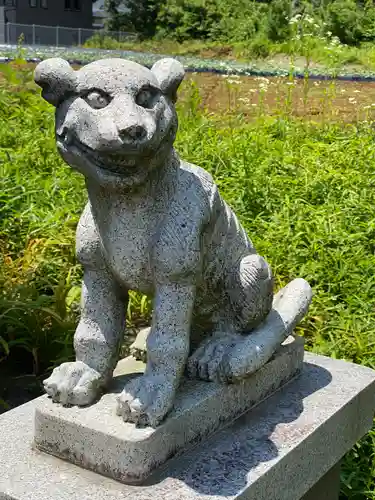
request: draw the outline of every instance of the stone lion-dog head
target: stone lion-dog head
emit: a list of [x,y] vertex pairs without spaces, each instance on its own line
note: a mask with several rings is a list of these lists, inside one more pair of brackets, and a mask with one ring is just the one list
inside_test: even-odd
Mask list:
[[95,61],[75,71],[66,60],[54,58],[42,62],[37,67],[35,73],[35,81],[42,89],[42,97],[56,107],[56,138],[58,151],[67,163],[86,177],[91,178],[106,188],[132,187],[145,181],[152,170],[165,163],[166,159],[171,152],[178,125],[175,108],[176,92],[184,76],[183,66],[175,59],[160,59],[150,70],[134,62],[121,59],[110,59]]

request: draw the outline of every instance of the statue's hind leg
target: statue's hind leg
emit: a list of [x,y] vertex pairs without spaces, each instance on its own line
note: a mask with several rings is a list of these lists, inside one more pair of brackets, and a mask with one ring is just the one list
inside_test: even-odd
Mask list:
[[188,375],[192,378],[229,383],[253,373],[267,363],[279,346],[293,331],[295,327],[307,312],[312,298],[312,292],[308,283],[302,279],[296,279],[290,283],[276,294],[273,301],[271,310],[262,323],[248,334],[240,333],[224,322],[218,325],[212,336],[204,341],[191,356],[188,361]]
[[254,329],[267,315],[271,309],[273,297],[273,288],[274,284],[271,269],[265,260],[259,254],[251,254],[245,256],[234,266],[226,272],[225,294],[229,303],[231,320],[234,324],[237,331],[247,333]]
[[229,352],[242,340],[243,336],[247,334],[265,318],[271,309],[273,294],[273,278],[269,266],[262,257],[257,254],[251,254],[245,256],[226,272],[226,277],[223,292],[223,304],[218,306],[212,317],[213,329],[209,338],[204,340],[188,360],[187,370],[190,377],[206,380],[217,380],[217,370],[223,358]]
[[312,297],[312,291],[308,283],[302,279],[294,279],[274,297],[272,309],[263,322],[248,335],[244,336],[222,356],[216,372],[216,379],[223,382],[231,382],[252,374],[268,362],[281,343],[292,333],[295,327],[307,313]]

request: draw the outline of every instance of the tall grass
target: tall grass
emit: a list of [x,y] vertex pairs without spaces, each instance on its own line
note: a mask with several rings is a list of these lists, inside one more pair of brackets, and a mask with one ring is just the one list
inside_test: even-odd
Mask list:
[[[56,153],[53,130],[54,120],[52,108],[41,100],[39,91],[32,84],[31,70],[18,62],[18,70],[3,65],[0,70],[4,79],[0,88],[0,115],[5,126],[0,128],[0,351],[0,359],[10,356],[14,348],[26,350],[30,355],[34,373],[43,374],[61,361],[73,357],[72,340],[77,320],[82,272],[75,260],[74,250],[76,226],[86,199],[86,194],[83,179],[74,173],[64,164]],[[134,293],[128,309],[129,327],[144,323],[148,319],[149,302]]]
[[[202,110],[197,85],[185,83],[179,104],[180,128],[176,146],[182,157],[205,168],[212,173],[225,199],[234,208],[260,253],[269,261],[275,272],[277,289],[299,275],[313,285],[315,296],[309,315],[298,328],[298,333],[306,338],[307,348],[315,352],[375,367],[375,223],[373,215],[375,196],[374,130],[367,120],[341,124],[325,119],[321,124],[298,120],[291,114],[290,95],[280,102],[277,115],[270,117],[265,114],[260,94],[259,111],[251,122],[235,113],[236,103],[232,101],[227,113],[211,115]],[[0,132],[0,359],[18,355],[20,348],[27,352],[34,372],[42,374],[58,363],[72,357],[72,338],[77,320],[81,273],[74,256],[74,233],[86,196],[83,180],[63,163],[55,151],[53,109],[44,102],[33,85],[29,67],[11,70],[9,66],[2,68],[3,78],[0,82],[0,113],[3,125]],[[374,430],[344,459],[342,490],[343,498],[375,500],[374,460],[375,434]],[[128,326],[132,332],[149,321],[150,305],[146,298],[133,293],[128,312]]]

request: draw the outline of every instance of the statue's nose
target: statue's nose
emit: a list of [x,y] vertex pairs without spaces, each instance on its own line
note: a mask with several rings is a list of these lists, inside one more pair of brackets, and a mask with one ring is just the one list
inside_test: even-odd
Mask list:
[[132,125],[120,130],[120,136],[122,141],[126,143],[133,142],[142,142],[146,137],[147,133],[144,127],[140,125]]

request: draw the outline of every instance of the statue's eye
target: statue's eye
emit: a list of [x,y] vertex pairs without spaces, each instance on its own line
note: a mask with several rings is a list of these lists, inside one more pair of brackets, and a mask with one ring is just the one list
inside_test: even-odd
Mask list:
[[140,90],[136,97],[136,101],[137,105],[138,105],[145,108],[150,109],[154,106],[158,98],[159,94],[158,89],[148,88]]
[[110,98],[107,94],[94,90],[96,91],[92,91],[85,95],[84,100],[94,109],[101,109],[105,107],[109,104],[110,100]]

